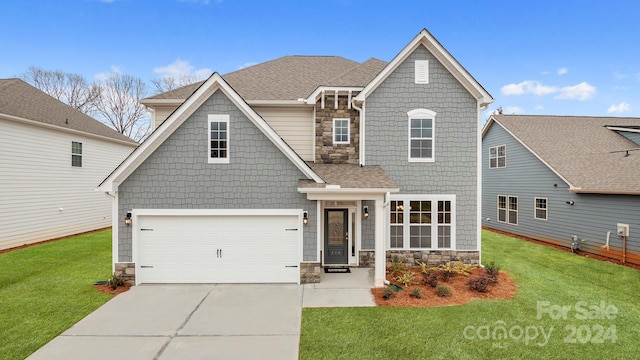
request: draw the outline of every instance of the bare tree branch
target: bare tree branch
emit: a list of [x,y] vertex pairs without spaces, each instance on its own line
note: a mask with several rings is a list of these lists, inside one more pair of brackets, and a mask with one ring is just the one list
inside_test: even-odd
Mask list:
[[29,83],[40,90],[82,112],[87,113],[91,112],[94,108],[95,103],[100,94],[99,92],[100,88],[94,84],[89,84],[82,75],[70,73],[66,73],[59,70],[54,71],[41,69],[41,68],[32,66],[24,73],[20,75],[21,79]]
[[162,78],[152,79],[151,82],[157,92],[157,93],[161,93],[173,90],[174,89],[197,82],[201,80],[194,74],[183,74],[177,79],[173,77],[169,76],[163,76]]

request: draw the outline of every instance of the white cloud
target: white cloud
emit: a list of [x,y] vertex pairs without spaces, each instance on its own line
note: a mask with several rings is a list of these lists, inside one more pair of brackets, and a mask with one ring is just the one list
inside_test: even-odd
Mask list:
[[583,101],[593,97],[596,92],[596,88],[586,82],[581,83],[573,86],[569,86],[563,87],[559,89],[559,94],[554,99],[575,99]]
[[563,67],[558,69],[557,70],[557,74],[560,75],[564,75],[568,73],[569,71],[569,69],[565,67]]
[[503,86],[501,89],[502,94],[507,96],[514,95],[532,94],[538,96],[553,94],[557,94],[554,99],[570,99],[585,100],[594,96],[596,92],[596,88],[586,82],[571,86],[560,87],[544,85],[538,81],[528,80],[518,83],[514,83]]
[[171,78],[177,81],[187,78],[195,78],[196,81],[206,79],[212,72],[212,70],[207,68],[197,69],[187,61],[179,58],[172,63],[166,66],[155,67],[153,71],[157,74],[164,78],[165,77]]
[[103,81],[107,79],[111,74],[112,73],[121,73],[121,68],[117,66],[113,65],[110,67],[110,71],[106,71],[98,73],[94,75],[94,78],[99,81]]
[[629,104],[625,102],[621,102],[620,104],[615,105],[615,104],[610,106],[607,111],[609,113],[620,113],[625,112],[630,110],[630,106]]
[[237,71],[238,70],[252,66],[257,65],[255,64],[259,64],[256,62],[247,62],[237,67]]
[[558,88],[543,85],[537,81],[527,80],[521,82],[517,84],[510,84],[506,85],[501,88],[501,92],[505,95],[515,95],[532,94],[540,96],[556,92]]
[[524,113],[524,110],[521,108],[517,106],[508,106],[503,109],[503,114],[520,114]]

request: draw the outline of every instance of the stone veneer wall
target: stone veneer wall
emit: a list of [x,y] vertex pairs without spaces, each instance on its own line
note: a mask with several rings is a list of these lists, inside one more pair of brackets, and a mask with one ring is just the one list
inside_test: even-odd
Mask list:
[[300,280],[301,284],[310,283],[319,283],[321,275],[321,263],[300,263]]
[[387,262],[396,259],[402,262],[409,267],[415,267],[419,266],[418,262],[426,263],[430,266],[435,266],[451,262],[461,262],[466,265],[479,264],[480,255],[479,251],[467,251],[445,250],[426,250],[422,251],[406,250],[390,250],[386,252]]
[[[322,110],[320,100],[316,104],[316,116],[315,120],[316,134],[315,150],[316,154],[315,159],[315,163],[352,164],[359,164],[359,142],[360,138],[359,134],[360,122],[358,110],[348,108],[348,96],[338,96],[338,107],[334,108],[335,102],[335,95],[325,95],[325,106]],[[350,118],[350,144],[333,144],[333,118]]]
[[135,263],[117,263],[116,262],[115,267],[114,275],[121,277],[123,277],[127,283],[134,284],[135,282]]

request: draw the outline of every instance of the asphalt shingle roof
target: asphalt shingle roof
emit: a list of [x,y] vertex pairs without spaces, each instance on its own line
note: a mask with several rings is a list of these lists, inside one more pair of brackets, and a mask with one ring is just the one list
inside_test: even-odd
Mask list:
[[[640,193],[640,151],[629,152],[629,157],[620,151],[639,148],[637,144],[605,126],[640,126],[640,118],[598,117],[511,115],[493,115],[493,119],[514,135],[548,164],[553,169],[582,192],[607,192],[623,194]],[[509,161],[507,148],[507,167]]]
[[[386,66],[386,62],[373,58],[361,63],[335,56],[287,56],[235,71],[221,76],[246,100],[296,100],[307,97],[319,86],[350,86],[363,87],[368,83]],[[147,98],[156,100],[165,99],[177,99],[184,100],[194,92],[204,81],[202,81]]]
[[386,189],[397,189],[398,187],[395,183],[381,167],[377,166],[361,166],[353,164],[319,164],[308,162],[313,171],[324,180],[326,184],[320,184],[310,180],[300,180],[298,186],[301,188],[324,188],[327,184],[331,185],[340,185],[341,188],[363,188]]
[[0,115],[4,114],[60,127],[79,131],[104,137],[136,144],[133,140],[101,123],[95,119],[69,106],[21,80],[15,79],[0,79]]

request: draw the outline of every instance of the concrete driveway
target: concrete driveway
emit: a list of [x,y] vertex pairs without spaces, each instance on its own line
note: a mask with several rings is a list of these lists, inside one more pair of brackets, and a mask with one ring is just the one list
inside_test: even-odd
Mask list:
[[246,285],[149,285],[132,287],[129,291],[117,296],[30,356],[30,360],[43,359],[51,360],[62,359],[162,359],[297,359],[301,319],[301,287],[294,284],[272,285]]

